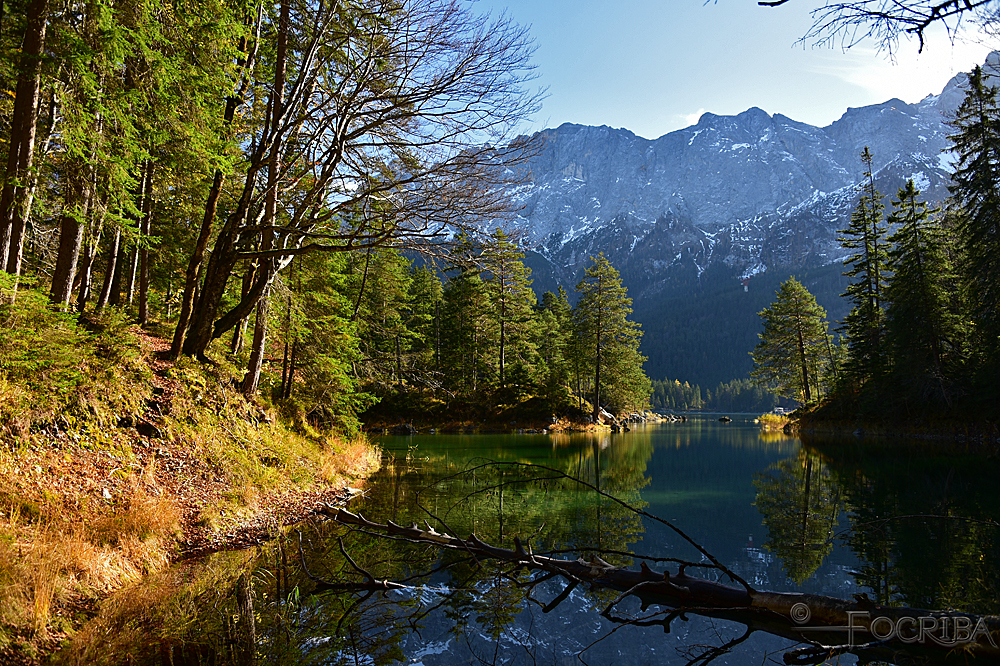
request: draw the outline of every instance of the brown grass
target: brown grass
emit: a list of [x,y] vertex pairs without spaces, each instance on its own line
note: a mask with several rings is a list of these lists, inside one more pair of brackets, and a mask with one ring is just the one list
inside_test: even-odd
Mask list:
[[62,615],[65,607],[74,597],[100,595],[141,579],[144,575],[162,569],[169,563],[179,523],[179,512],[167,498],[151,494],[148,487],[133,476],[130,480],[130,494],[112,511],[102,515],[91,512],[89,518],[79,522],[66,522],[54,506],[45,506],[30,522],[24,519],[24,503],[11,503],[0,516],[0,600],[0,650],[20,642],[22,651],[31,652],[30,644],[67,633],[71,622]]
[[332,484],[343,483],[348,483],[371,475],[381,467],[381,450],[370,442],[364,435],[360,435],[346,442],[338,440],[331,441],[323,451],[321,459],[321,474],[324,480]]

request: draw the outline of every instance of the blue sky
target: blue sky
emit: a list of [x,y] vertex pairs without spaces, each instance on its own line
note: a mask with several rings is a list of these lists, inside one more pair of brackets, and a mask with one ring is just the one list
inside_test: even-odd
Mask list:
[[981,62],[997,44],[968,32],[968,39],[953,45],[941,29],[931,34],[923,53],[918,55],[916,42],[902,43],[893,63],[865,42],[848,50],[795,44],[811,25],[808,12],[819,0],[795,0],[780,8],[759,8],[754,0],[626,0],[478,0],[477,11],[506,12],[519,24],[529,26],[536,43],[537,84],[548,88],[548,99],[528,130],[532,131],[568,122],[626,128],[643,137],[654,138],[694,123],[703,111],[732,116],[753,106],[822,127],[839,118],[847,108],[877,103],[896,97],[912,103],[940,90],[951,77]]

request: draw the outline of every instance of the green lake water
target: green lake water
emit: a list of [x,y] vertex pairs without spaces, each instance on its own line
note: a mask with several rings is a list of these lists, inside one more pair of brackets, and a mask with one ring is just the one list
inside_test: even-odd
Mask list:
[[[426,525],[464,537],[472,533],[489,543],[510,548],[516,536],[535,550],[571,558],[595,554],[617,565],[638,566],[631,554],[704,563],[704,555],[659,521],[637,514],[622,503],[640,508],[680,530],[758,590],[814,592],[844,598],[863,593],[878,603],[985,613],[1000,612],[998,527],[1000,467],[995,457],[964,452],[949,444],[873,443],[855,439],[816,441],[762,433],[747,415],[722,424],[712,415],[697,415],[686,422],[640,426],[621,434],[523,435],[424,435],[381,438],[385,464],[350,508],[373,521]],[[239,659],[240,601],[220,591],[251,589],[256,624],[251,634],[259,662],[275,663],[374,664],[686,664],[743,635],[743,625],[691,615],[674,621],[668,634],[658,627],[621,626],[599,616],[618,593],[578,588],[549,613],[542,607],[558,597],[566,583],[554,579],[532,585],[533,574],[501,565],[316,521],[288,533],[251,555],[222,554],[202,564],[222,597],[200,596],[200,618],[171,621],[199,631],[180,631],[166,643],[173,652]],[[759,632],[716,657],[714,663],[745,664],[779,663],[790,641]],[[370,576],[407,585],[391,592],[362,593],[341,587]],[[618,605],[622,614],[641,614],[637,602]],[[654,568],[676,570],[676,564],[653,562]]]

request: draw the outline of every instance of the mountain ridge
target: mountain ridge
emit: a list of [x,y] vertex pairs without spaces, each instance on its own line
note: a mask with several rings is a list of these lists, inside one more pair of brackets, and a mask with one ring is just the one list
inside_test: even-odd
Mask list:
[[[534,134],[541,148],[522,168],[523,183],[509,192],[517,214],[511,224],[535,276],[537,292],[575,285],[590,256],[603,252],[620,272],[635,301],[634,317],[645,325],[647,341],[660,338],[659,346],[674,344],[653,327],[678,328],[665,311],[685,302],[728,294],[730,313],[741,328],[726,339],[744,355],[729,371],[708,359],[701,367],[679,362],[680,357],[704,355],[700,348],[681,345],[666,355],[644,341],[648,374],[710,384],[742,376],[751,368],[747,353],[755,345],[758,323],[745,310],[754,299],[737,295],[772,288],[792,274],[824,276],[808,287],[819,294],[832,319],[842,319],[847,309],[838,295],[846,283],[828,267],[838,264],[847,254],[836,240],[857,201],[857,186],[863,172],[859,152],[868,145],[874,157],[876,183],[888,206],[899,187],[912,177],[930,203],[939,204],[947,198],[951,161],[944,152],[949,147],[947,118],[962,102],[965,73],[954,76],[941,91],[913,104],[894,98],[880,104],[847,109],[841,117],[825,127],[817,127],[754,107],[733,116],[704,113],[696,124],[647,140],[626,129],[568,123]],[[686,324],[733,328],[722,313],[711,318],[696,307]],[[987,67],[1000,68],[1000,52],[987,58]]]

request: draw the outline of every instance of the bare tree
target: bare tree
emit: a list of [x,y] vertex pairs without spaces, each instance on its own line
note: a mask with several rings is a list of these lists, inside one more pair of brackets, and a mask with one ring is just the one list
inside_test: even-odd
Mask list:
[[[474,14],[462,3],[450,0],[383,1],[356,6],[351,3],[291,3],[288,20],[287,82],[283,91],[261,90],[269,111],[249,145],[243,186],[217,237],[187,329],[177,332],[186,354],[202,357],[210,341],[226,332],[252,311],[275,276],[295,255],[316,251],[343,251],[384,246],[431,252],[463,230],[507,214],[506,186],[514,173],[508,167],[527,156],[528,141],[511,140],[521,122],[537,109],[541,93],[529,91],[531,44],[525,30],[502,16],[497,19]],[[226,313],[221,311],[222,298],[235,265],[244,258],[259,262],[254,282],[238,304]],[[277,206],[266,206],[269,191],[276,192]]]
[[[963,21],[988,22],[996,19],[999,4],[994,0],[856,0],[849,2],[831,2],[812,10],[813,25],[802,40],[827,45],[838,44],[846,49],[867,38],[873,38],[880,48],[892,54],[901,37],[917,39],[921,51],[925,44],[924,38],[926,30],[937,24],[942,24],[953,37],[959,32]],[[787,4],[791,0],[758,0],[760,6],[775,7]]]

